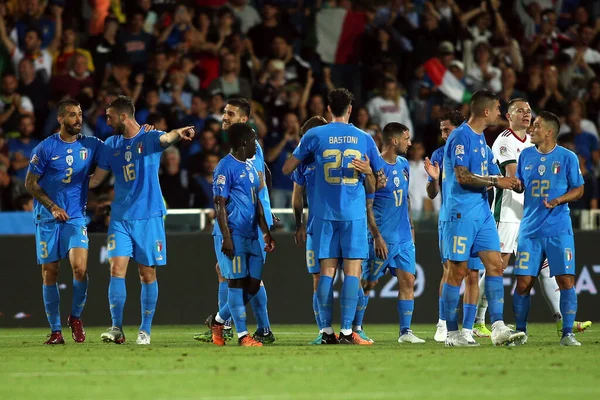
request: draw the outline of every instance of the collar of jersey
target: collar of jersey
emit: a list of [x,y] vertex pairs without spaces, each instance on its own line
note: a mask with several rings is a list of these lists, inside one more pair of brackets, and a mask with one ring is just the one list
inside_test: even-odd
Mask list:
[[545,155],[547,155],[553,152],[558,146],[558,144],[554,144],[556,145],[549,151],[550,152],[544,153],[540,151],[539,150],[537,146],[535,146],[536,151],[540,154]]

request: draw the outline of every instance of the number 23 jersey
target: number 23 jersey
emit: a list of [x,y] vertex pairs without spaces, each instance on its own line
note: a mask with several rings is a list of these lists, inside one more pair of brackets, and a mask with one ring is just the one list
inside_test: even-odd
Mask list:
[[104,150],[98,164],[99,168],[112,171],[115,177],[114,190],[114,199],[112,203],[111,219],[117,221],[147,219],[166,215],[166,208],[164,203],[158,176],[161,154],[164,149],[161,145],[160,138],[165,132],[156,130],[145,132],[142,127],[136,136],[127,139],[122,135],[115,135],[108,138],[105,143]]

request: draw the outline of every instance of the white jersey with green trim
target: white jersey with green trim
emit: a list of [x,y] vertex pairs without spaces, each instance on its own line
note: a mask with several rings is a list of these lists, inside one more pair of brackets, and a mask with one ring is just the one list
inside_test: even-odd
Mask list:
[[[515,132],[508,128],[499,135],[493,143],[492,150],[494,157],[494,161],[499,167],[502,175],[506,176],[506,166],[512,163],[517,163],[521,152],[526,148],[532,146],[530,136],[526,135],[524,139],[519,138]],[[494,202],[492,206],[492,209],[496,222],[501,222],[520,223],[523,216],[524,194],[520,194],[510,190],[496,189]]]

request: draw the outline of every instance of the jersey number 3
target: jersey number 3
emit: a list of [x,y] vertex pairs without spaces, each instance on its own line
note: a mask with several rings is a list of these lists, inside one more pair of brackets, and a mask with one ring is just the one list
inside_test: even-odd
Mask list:
[[[324,163],[324,174],[326,182],[330,184],[337,185],[341,184],[346,185],[357,185],[359,180],[358,170],[357,172],[351,162],[355,158],[360,159],[362,155],[361,155],[360,151],[352,149],[346,149],[342,154],[342,151],[335,149],[332,149],[323,151],[323,158],[333,158],[335,160]],[[352,169],[352,176],[344,176],[344,169]]]

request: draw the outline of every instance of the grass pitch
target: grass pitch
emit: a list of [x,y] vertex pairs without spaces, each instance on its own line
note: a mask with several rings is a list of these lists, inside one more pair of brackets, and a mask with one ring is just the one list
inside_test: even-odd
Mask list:
[[42,346],[47,329],[0,329],[0,399],[213,399],[217,400],[274,399],[467,399],[479,397],[489,399],[559,399],[600,398],[600,329],[593,327],[585,333],[577,335],[583,346],[579,348],[561,348],[554,323],[530,325],[529,344],[514,348],[494,348],[489,339],[479,339],[480,348],[447,348],[433,341],[434,325],[414,325],[415,334],[428,340],[424,345],[397,344],[397,325],[370,325],[365,330],[376,342],[374,346],[310,346],[306,344],[316,336],[314,326],[296,325],[274,325],[277,343],[261,348],[240,348],[233,341],[223,348],[194,341],[191,336],[203,328],[196,326],[156,326],[152,331],[152,346],[143,347],[135,345],[136,327],[126,327],[127,343],[123,345],[101,343],[99,337],[104,328],[87,328],[87,341],[83,344],[74,344],[66,327],[66,346]]

